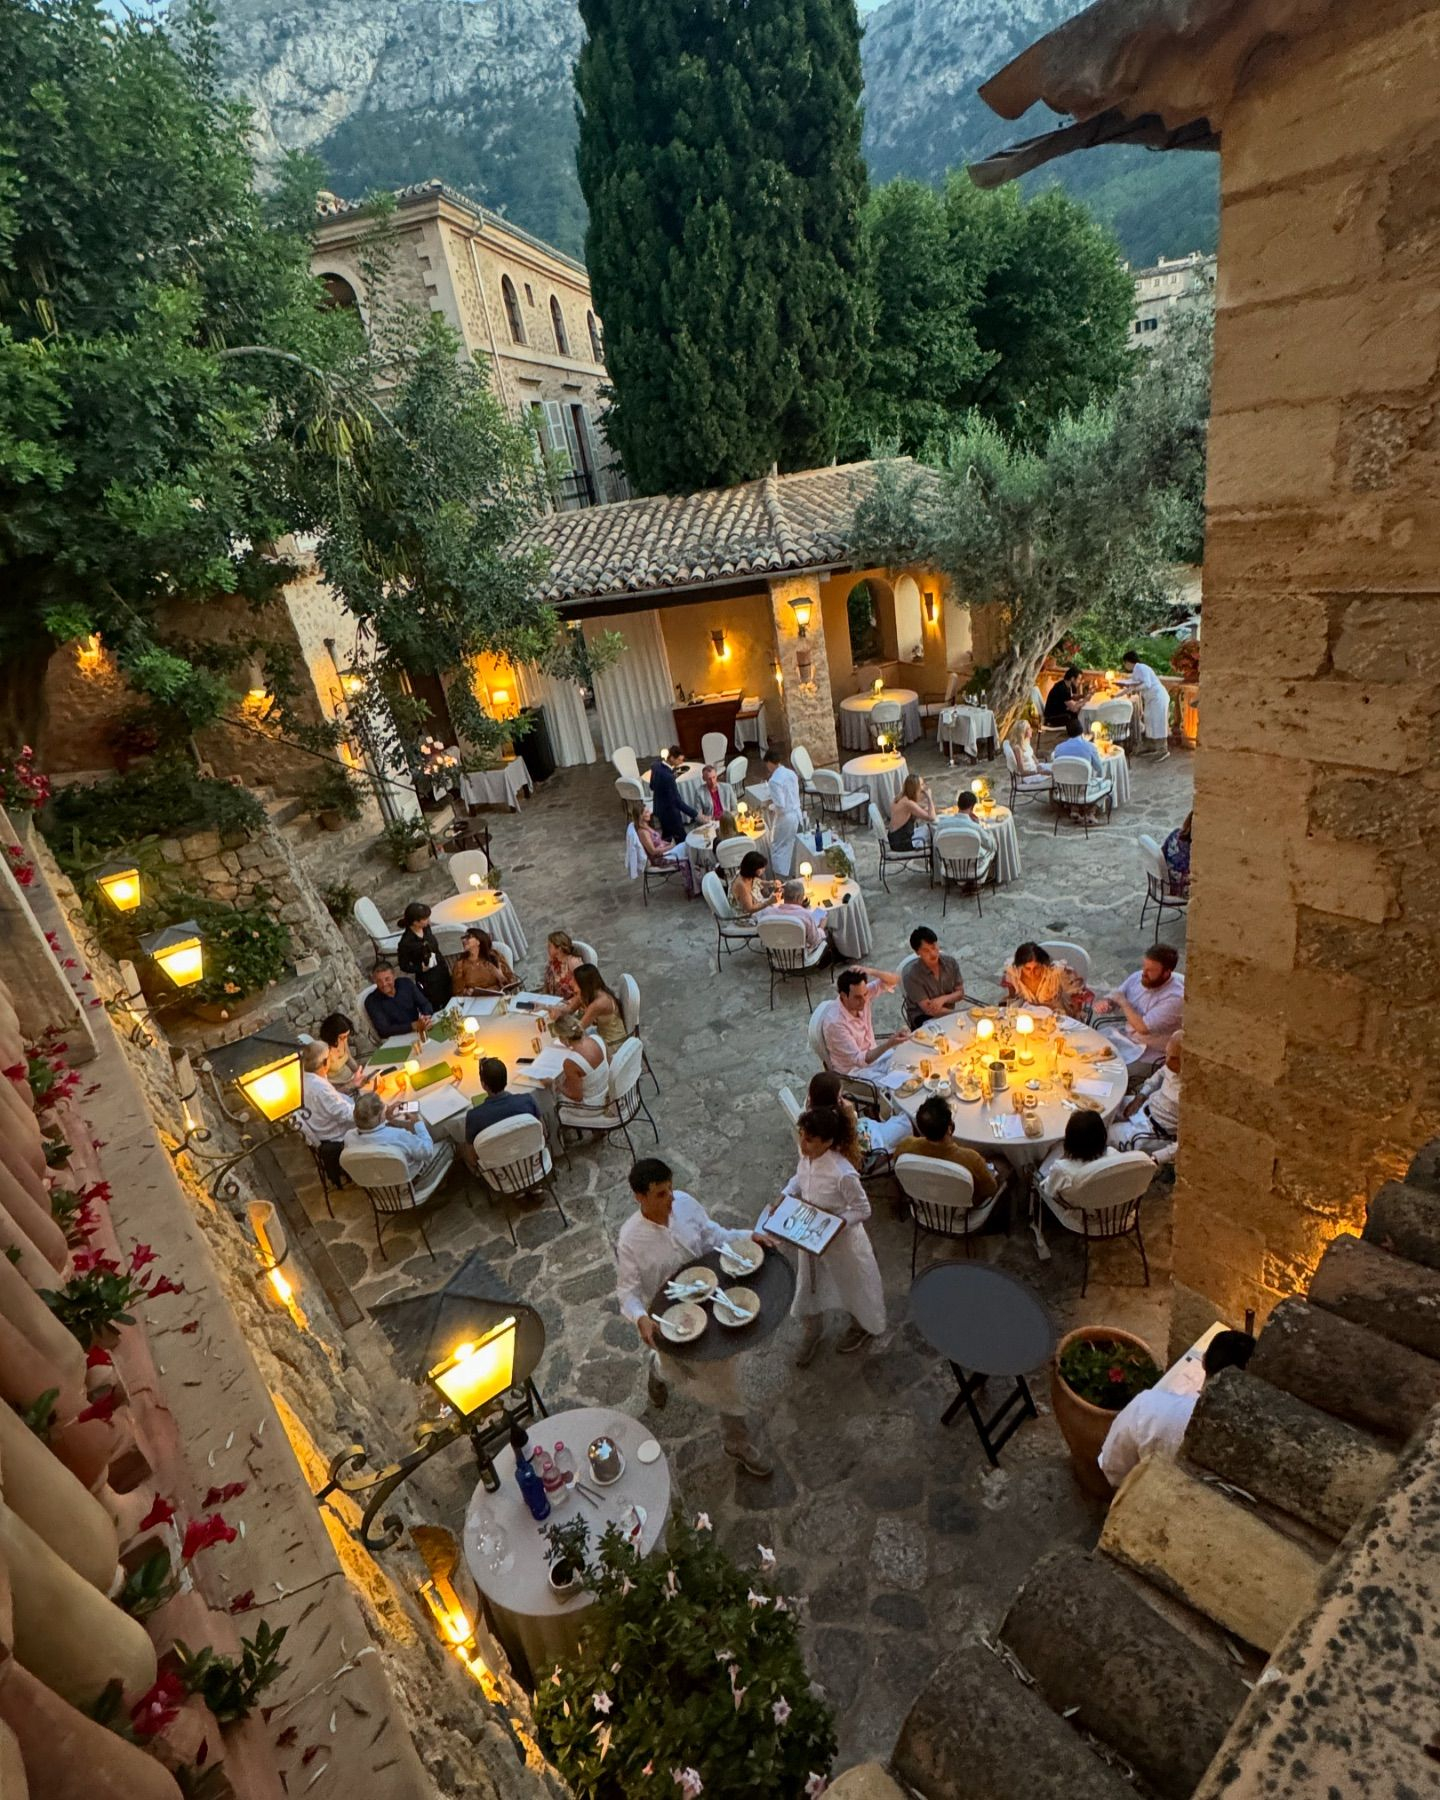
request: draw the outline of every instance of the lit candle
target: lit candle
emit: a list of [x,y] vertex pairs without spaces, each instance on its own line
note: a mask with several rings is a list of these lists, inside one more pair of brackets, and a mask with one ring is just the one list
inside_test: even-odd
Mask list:
[[1015,1029],[1021,1040],[1019,1059],[1022,1063],[1028,1064],[1033,1063],[1034,1058],[1030,1040],[1035,1028],[1035,1021],[1029,1013],[1022,1011],[1016,1016]]
[[473,890],[479,890],[482,884],[482,877],[477,873],[472,873],[469,877],[469,884]]
[[407,1060],[404,1066],[406,1074],[412,1078],[419,1072],[420,1066],[418,1059],[412,1057]]
[[987,1017],[979,1020],[976,1025],[976,1039],[982,1042],[993,1038],[995,1031],[994,1021]]
[[799,864],[799,873],[802,879],[808,880],[811,876],[813,872],[813,867],[810,862],[806,861]]

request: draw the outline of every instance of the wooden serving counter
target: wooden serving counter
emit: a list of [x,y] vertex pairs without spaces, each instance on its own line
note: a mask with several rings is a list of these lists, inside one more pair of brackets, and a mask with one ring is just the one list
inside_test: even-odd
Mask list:
[[743,697],[740,689],[729,693],[697,696],[690,704],[675,707],[672,712],[676,741],[688,760],[703,761],[702,739],[705,734],[716,731],[724,736],[728,746],[733,744],[736,717],[741,708]]

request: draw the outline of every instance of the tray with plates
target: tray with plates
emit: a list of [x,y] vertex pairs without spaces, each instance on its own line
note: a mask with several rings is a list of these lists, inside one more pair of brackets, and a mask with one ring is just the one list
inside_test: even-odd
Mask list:
[[[670,1301],[663,1286],[649,1307],[665,1357],[686,1361],[722,1360],[751,1350],[783,1324],[795,1295],[796,1277],[791,1258],[782,1248],[753,1244],[758,1256],[753,1269],[738,1273],[721,1260],[730,1245],[707,1253],[682,1273],[692,1275],[700,1268],[714,1273],[717,1288],[731,1295],[741,1291],[755,1294],[757,1306],[753,1315],[745,1322],[726,1316],[726,1309],[712,1294],[705,1304],[693,1299]],[[676,1336],[662,1323],[668,1314],[679,1308],[691,1308],[703,1325],[688,1336]],[[733,1247],[744,1252],[750,1247],[744,1240]],[[709,1329],[712,1322],[730,1329]]]

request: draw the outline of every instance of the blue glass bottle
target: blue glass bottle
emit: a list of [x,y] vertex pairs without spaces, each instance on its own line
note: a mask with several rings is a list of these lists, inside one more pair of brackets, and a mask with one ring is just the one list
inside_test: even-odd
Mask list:
[[515,1459],[517,1484],[527,1508],[537,1521],[542,1521],[549,1516],[551,1509],[541,1478],[531,1463],[527,1448],[527,1435],[520,1425],[516,1423],[511,1434],[511,1445]]

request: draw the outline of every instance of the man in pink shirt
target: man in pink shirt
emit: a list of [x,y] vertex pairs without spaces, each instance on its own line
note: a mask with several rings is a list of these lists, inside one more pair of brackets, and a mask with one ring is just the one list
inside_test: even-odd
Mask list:
[[811,909],[805,905],[805,883],[801,880],[790,879],[783,884],[781,900],[764,909],[756,917],[757,924],[774,918],[792,918],[801,923],[805,930],[805,947],[808,953],[819,949],[826,938],[822,922],[824,915],[823,909]]
[[871,1012],[873,1000],[881,993],[894,990],[900,978],[894,973],[861,966],[845,968],[837,979],[837,998],[828,1004],[820,1023],[828,1067],[837,1075],[861,1074],[892,1047],[909,1039],[909,1031],[899,1030],[877,1042]]

